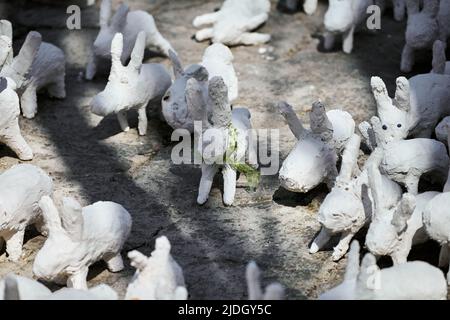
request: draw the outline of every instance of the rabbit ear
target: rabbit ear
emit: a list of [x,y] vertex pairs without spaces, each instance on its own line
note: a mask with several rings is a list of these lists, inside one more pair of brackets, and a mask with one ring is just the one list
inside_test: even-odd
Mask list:
[[175,300],[187,300],[188,298],[188,292],[186,288],[181,286],[178,286],[175,290],[173,298]]
[[398,234],[402,233],[407,227],[407,222],[411,217],[415,209],[416,205],[416,199],[414,195],[407,193],[403,195],[403,196],[395,212],[391,223],[395,228]]
[[112,7],[111,0],[102,0],[100,10],[100,15],[99,22],[101,27],[107,26],[111,16],[112,11]]
[[206,68],[201,65],[197,64],[196,64],[189,66],[184,74],[185,77],[189,78],[193,78],[198,81],[201,82],[205,82],[209,79],[209,74]]
[[4,281],[4,292],[3,299],[6,300],[21,300],[20,298],[20,294],[18,286],[17,278],[14,276],[10,274],[9,274],[5,276]]
[[123,35],[120,33],[116,33],[112,41],[111,46],[111,57],[112,61],[111,68],[111,73],[115,72],[119,72],[120,73],[123,66],[121,60],[122,53],[123,49]]
[[357,240],[353,240],[351,244],[349,252],[347,256],[347,266],[346,266],[344,279],[347,280],[357,279],[360,269],[360,246],[358,241]]
[[418,13],[420,10],[420,4],[419,0],[406,0],[407,11],[408,15],[410,15]]
[[179,77],[183,76],[184,72],[182,65],[177,55],[173,50],[169,49],[169,58],[172,64],[175,78],[179,78]]
[[321,102],[317,101],[313,103],[312,108],[310,114],[310,123],[311,131],[316,134],[320,135],[321,139],[324,141],[331,141],[333,137],[333,127],[327,116],[326,111],[324,106]]
[[157,238],[155,242],[155,250],[160,252],[164,252],[165,253],[170,254],[171,246],[169,241],[167,237],[166,236],[162,236],[158,238]]
[[131,265],[139,271],[141,271],[145,269],[147,265],[148,261],[148,257],[144,255],[138,251],[137,250],[133,250],[133,251],[128,252],[128,257],[131,261]]
[[434,18],[438,16],[440,4],[440,0],[426,0],[423,5],[424,5],[422,12],[426,13],[427,14]]
[[209,94],[209,103],[211,103],[212,109],[212,122],[214,127],[219,128],[224,128],[231,124],[231,107],[228,98],[228,89],[222,78],[223,77],[213,77],[209,82],[208,92]]
[[374,136],[375,136],[375,141],[377,146],[378,146],[382,145],[385,141],[384,142],[385,134],[383,128],[382,130],[382,125],[380,120],[378,117],[374,116],[371,119],[371,124]]
[[380,171],[379,173],[378,165],[374,163],[372,163],[368,168],[368,179],[374,204],[374,215],[382,213],[381,209],[382,207],[383,200],[382,195],[382,177]]
[[146,43],[146,35],[144,31],[140,31],[136,39],[135,45],[131,54],[131,59],[128,65],[130,67],[135,70],[139,71],[142,65],[142,61],[143,61]]
[[114,15],[111,20],[111,27],[117,32],[121,32],[125,26],[126,24],[127,16],[129,11],[129,7],[126,4],[122,3],[119,7]]
[[283,102],[279,102],[276,106],[277,108],[285,119],[291,131],[298,140],[301,140],[305,134],[306,130],[303,126],[300,120],[297,116],[292,106],[290,105],[286,102],[282,101]]
[[396,85],[397,85],[396,89],[395,98],[395,105],[397,108],[406,112],[409,112],[410,108],[410,88],[408,79],[404,77],[399,77],[396,81]]
[[57,209],[52,199],[48,196],[43,196],[39,202],[39,207],[41,208],[45,224],[49,230],[49,236],[59,233],[64,232],[64,231],[61,225],[61,220]]
[[373,290],[377,288],[377,282],[379,279],[379,269],[376,263],[376,259],[371,253],[367,253],[362,260],[360,270],[357,279],[358,288],[363,290],[366,289]]
[[186,102],[188,106],[193,109],[193,117],[194,121],[202,121],[202,132],[206,128],[210,128],[210,124],[208,120],[208,113],[206,104],[206,100],[205,92],[207,92],[207,86],[200,83],[193,79],[189,79],[187,84],[185,92]]
[[342,158],[341,168],[339,176],[339,180],[343,182],[350,182],[352,178],[352,174],[357,166],[357,162],[360,146],[361,138],[357,134],[353,134],[349,141],[347,143],[344,150]]
[[254,261],[252,261],[247,265],[246,270],[246,277],[248,292],[248,299],[251,300],[260,300],[263,296],[259,279],[260,277],[260,271],[257,265]]
[[371,83],[372,91],[377,104],[377,108],[378,114],[382,117],[388,118],[393,107],[392,101],[388,93],[386,86],[384,82],[381,78],[377,77],[371,77]]
[[82,239],[83,229],[84,224],[81,205],[73,198],[65,197],[62,201],[61,219],[63,227],[70,237],[75,241],[79,241]]
[[433,58],[432,62],[433,68],[433,73],[439,74],[443,74],[445,73],[446,61],[446,45],[443,41],[438,40],[436,40],[433,46]]
[[25,41],[20,50],[19,53],[13,60],[11,67],[18,75],[20,77],[25,77],[30,70],[40,47],[42,40],[41,34],[35,31],[28,32],[28,34]]
[[6,36],[11,39],[12,39],[13,35],[12,29],[12,25],[10,21],[2,19],[1,21],[0,19],[0,35],[2,35]]
[[12,63],[13,59],[12,38],[13,37],[12,26],[11,22],[7,20],[0,20],[0,35],[2,36],[3,40],[5,43],[5,50],[8,50],[8,54],[7,52],[5,59],[2,63],[2,65],[8,65]]

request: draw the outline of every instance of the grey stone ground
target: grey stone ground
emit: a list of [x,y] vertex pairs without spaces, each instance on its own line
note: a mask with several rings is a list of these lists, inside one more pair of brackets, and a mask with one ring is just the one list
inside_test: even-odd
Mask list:
[[[263,177],[262,186],[257,192],[247,192],[241,183],[234,206],[225,208],[221,200],[222,181],[218,178],[214,185],[209,202],[200,208],[195,202],[200,172],[198,167],[191,165],[176,166],[171,163],[170,128],[152,113],[147,137],[138,137],[136,129],[122,134],[115,118],[102,119],[89,112],[88,104],[91,98],[105,86],[107,75],[101,75],[91,82],[81,80],[89,48],[97,33],[98,7],[91,7],[82,11],[82,31],[70,31],[65,28],[65,7],[25,2],[23,7],[9,11],[15,27],[16,47],[22,42],[28,30],[36,30],[42,33],[44,40],[60,46],[67,54],[67,99],[54,101],[43,95],[39,97],[39,112],[34,120],[21,119],[22,131],[36,153],[32,163],[47,171],[55,181],[56,196],[73,195],[85,205],[100,200],[112,200],[124,205],[133,216],[133,231],[122,253],[136,248],[149,255],[157,236],[166,235],[172,243],[174,256],[183,268],[191,299],[246,299],[244,275],[246,262],[255,259],[263,271],[265,281],[277,280],[286,286],[288,299],[316,298],[318,293],[340,282],[346,258],[337,263],[330,262],[330,250],[311,256],[308,252],[308,245],[319,228],[315,215],[327,189],[319,188],[306,195],[293,194],[279,189],[277,176]],[[320,10],[311,18],[303,14],[285,15],[276,11],[274,1],[269,21],[260,29],[273,35],[271,61],[258,53],[259,47],[232,47],[239,79],[240,96],[236,104],[247,106],[251,110],[254,128],[279,128],[281,132],[281,159],[285,157],[296,141],[272,104],[280,100],[286,100],[294,105],[299,116],[306,121],[311,103],[320,98],[329,107],[339,107],[350,112],[357,122],[367,119],[374,113],[375,105],[369,89],[369,76],[382,75],[391,90],[399,71],[399,63],[403,40],[404,23],[395,23],[390,12],[383,18],[382,31],[375,34],[366,31],[355,36],[355,53],[346,56],[339,50],[325,54],[317,49],[325,3],[321,3]],[[128,0],[132,9],[143,9],[153,14],[161,33],[170,40],[185,64],[198,62],[208,43],[197,43],[190,38],[196,32],[191,23],[196,15],[212,11],[220,6],[220,1],[180,0]],[[22,261],[16,265],[7,261],[5,253],[0,258],[0,276],[12,271],[30,277],[34,255],[45,239],[41,236],[30,234]],[[134,271],[126,259],[126,270],[116,274],[109,273],[101,262],[91,269],[89,285],[106,282],[123,294],[127,284]],[[19,162],[9,150],[0,145],[0,169],[4,170]],[[425,54],[416,72],[430,69],[429,54]],[[169,68],[168,59],[150,57],[147,61],[160,62]],[[135,129],[137,120],[133,114],[131,123]]]

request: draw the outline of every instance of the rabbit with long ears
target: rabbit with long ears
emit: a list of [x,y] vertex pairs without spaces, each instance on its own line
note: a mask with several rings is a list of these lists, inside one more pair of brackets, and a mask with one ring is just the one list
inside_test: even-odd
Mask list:
[[[238,97],[238,80],[232,62],[234,58],[229,48],[219,43],[215,43],[205,49],[202,60],[199,64],[194,64],[189,66],[184,69],[181,62],[175,52],[170,52],[169,56],[172,62],[175,79],[172,85],[165,94],[162,100],[162,109],[163,115],[167,123],[174,129],[187,129],[192,133],[194,129],[193,113],[198,104],[202,105],[207,104],[208,88],[208,80],[216,76],[222,77],[228,88],[228,98],[230,103]],[[208,110],[208,116],[211,116],[211,110]]]
[[139,135],[146,135],[148,121],[146,111],[148,103],[153,99],[162,97],[171,84],[170,76],[162,64],[143,64],[142,62],[144,55],[146,33],[141,31],[137,37],[135,46],[131,55],[131,59],[127,66],[123,65],[120,58],[123,51],[123,38],[122,34],[118,33],[114,36],[111,47],[112,66],[108,82],[104,90],[96,95],[92,100],[90,104],[91,110],[94,114],[105,117],[110,114],[116,114],[121,128],[125,132],[129,130],[127,115],[127,111],[134,109],[138,111],[138,131]]
[[262,290],[260,280],[260,269],[254,261],[248,263],[246,270],[246,278],[248,293],[248,300],[283,300],[285,295],[284,291],[284,287],[280,284],[276,282],[271,284],[266,287],[264,291]]
[[305,129],[293,110],[293,107],[285,102],[280,102],[277,106],[280,112],[283,116],[288,124],[290,129],[298,141],[293,149],[284,161],[279,173],[279,178],[281,185],[286,189],[295,192],[307,192],[324,182],[331,188],[337,175],[337,171],[336,164],[338,155],[354,132],[355,125],[351,116],[346,112],[339,110],[326,111],[322,103],[318,102],[314,103],[310,114],[311,126],[310,130]]
[[184,280],[183,272],[180,266],[172,257],[170,253],[171,246],[169,241],[164,235],[156,239],[155,248],[150,257],[144,255],[138,251],[134,250],[128,253],[132,266],[137,269],[133,278],[127,288],[125,299],[130,300],[186,300],[188,296]]
[[385,205],[386,190],[383,190],[382,177],[376,164],[372,164],[368,169],[369,184],[374,204],[374,208],[372,220],[366,238],[366,245],[370,252],[377,256],[391,256],[394,264],[395,265],[407,262],[407,258],[412,246],[427,241],[428,237],[423,226],[422,217],[423,212],[426,206],[439,192],[426,192],[416,196],[408,193],[404,194],[397,205],[389,207]]
[[43,246],[37,254],[33,266],[33,274],[38,278],[46,280],[59,282],[66,281],[68,287],[72,287],[76,289],[88,289],[86,280],[89,266],[98,261],[103,260],[107,263],[108,269],[112,272],[120,272],[124,266],[120,252],[131,230],[131,215],[120,205],[113,202],[98,202],[83,208],[74,198],[64,198],[62,202],[62,209],[59,213],[50,196],[44,196],[39,202],[39,206],[42,210],[45,224],[49,231],[49,235]]
[[125,64],[131,54],[139,32],[143,31],[145,34],[145,48],[154,48],[164,55],[169,56],[169,50],[174,50],[170,43],[161,35],[156,26],[153,16],[146,12],[141,10],[130,11],[127,5],[122,3],[112,16],[112,7],[111,0],[102,0],[100,10],[100,30],[93,44],[92,50],[86,70],[85,77],[89,80],[93,79],[97,71],[97,65],[103,60],[109,60],[112,41],[116,33],[122,33],[124,39],[123,50],[120,55],[121,62]]
[[196,41],[203,41],[209,39],[214,43],[221,43],[230,46],[243,44],[244,45],[254,45],[266,43],[271,39],[270,35],[261,33],[251,32],[268,20],[270,8],[270,0],[225,0],[219,11],[198,16],[193,20],[193,25],[198,28],[207,25],[213,26],[198,31],[195,35]]
[[[342,158],[341,168],[334,187],[324,200],[319,209],[318,220],[321,224],[321,228],[320,232],[313,241],[310,248],[310,253],[316,253],[327,244],[334,234],[340,234],[340,240],[334,249],[332,256],[333,261],[337,261],[343,257],[347,251],[351,241],[357,232],[371,221],[374,208],[371,194],[368,183],[368,168],[371,164],[379,162],[380,150],[377,150],[370,156],[361,172],[357,163],[360,146],[360,137],[354,134],[347,144],[344,152]],[[384,204],[388,207],[394,206],[401,199],[401,188],[395,183],[385,177],[382,177],[381,184],[386,193],[384,200]]]

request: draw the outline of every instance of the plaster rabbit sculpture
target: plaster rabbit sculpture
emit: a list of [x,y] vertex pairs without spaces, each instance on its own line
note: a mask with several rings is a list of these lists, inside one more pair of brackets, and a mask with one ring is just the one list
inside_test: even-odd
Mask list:
[[[214,43],[205,50],[201,63],[192,65],[183,70],[182,65],[177,55],[173,52],[170,53],[170,57],[173,67],[175,79],[172,85],[165,94],[162,100],[162,113],[167,123],[174,129],[184,128],[188,130],[192,133],[194,129],[193,113],[197,103],[206,104],[207,96],[207,80],[217,76],[221,76],[228,88],[228,98],[231,104],[237,98],[238,94],[238,80],[232,62],[234,59],[232,52],[229,48],[219,43]],[[202,92],[198,95],[196,92]],[[205,74],[205,69],[208,74]],[[200,99],[199,101],[194,99]]]
[[336,36],[340,34],[343,38],[343,51],[349,55],[353,49],[353,41],[355,29],[364,21],[367,15],[366,11],[368,7],[373,4],[373,0],[329,0],[329,7],[324,18],[324,24],[327,32],[324,36],[324,48],[327,50],[331,50],[334,45]]
[[33,159],[33,154],[32,150],[23,137],[20,130],[19,123],[20,108],[18,94],[13,90],[14,84],[10,85],[8,83],[13,81],[0,76],[0,115],[1,113],[0,122],[0,142],[6,144],[10,149],[14,151],[21,160],[29,160]]
[[122,34],[118,33],[114,36],[111,47],[111,53],[112,63],[110,75],[105,89],[94,97],[90,103],[91,111],[95,114],[104,117],[111,114],[116,114],[121,128],[125,132],[129,130],[129,126],[127,116],[127,111],[135,108],[138,112],[138,131],[139,135],[145,135],[147,130],[148,123],[146,111],[147,104],[153,99],[162,97],[171,84],[171,80],[170,76],[162,64],[142,64],[145,46],[145,32],[141,31],[137,37],[135,46],[131,55],[131,59],[128,65],[124,66],[120,60],[123,50],[123,38]]
[[49,289],[38,281],[17,275],[13,274],[8,274],[0,280],[0,300],[35,300],[42,299],[47,296],[51,295],[52,293]]
[[[259,172],[256,170],[258,166],[256,159],[256,151],[254,145],[250,145],[249,138],[252,128],[250,111],[245,108],[236,108],[231,111],[231,107],[228,100],[228,88],[221,77],[213,77],[208,84],[208,107],[200,104],[195,113],[194,118],[202,122],[202,132],[197,132],[199,151],[203,158],[202,169],[202,174],[198,191],[197,203],[201,205],[205,203],[208,199],[214,177],[218,170],[221,168],[224,182],[223,201],[225,205],[232,205],[235,197],[236,187],[237,171],[244,173],[249,183],[252,187],[256,187],[259,182]],[[211,120],[208,119],[208,114],[207,109],[213,110]],[[248,159],[244,158],[248,153]]]
[[372,164],[368,169],[369,183],[374,205],[374,210],[371,224],[366,236],[366,245],[370,252],[376,256],[384,256],[388,255],[392,258],[394,265],[406,263],[412,245],[423,243],[428,240],[422,221],[422,214],[426,206],[439,192],[426,192],[416,196],[407,193],[403,195],[401,201],[395,206],[387,208],[384,204],[387,190],[383,190],[382,177],[376,165]]
[[279,179],[282,187],[291,191],[305,193],[313,189],[321,183],[325,182],[330,189],[333,185],[337,174],[336,164],[338,156],[343,148],[354,132],[355,125],[351,116],[346,112],[338,110],[333,110],[326,112],[322,103],[318,102],[314,103],[310,114],[311,126],[310,130],[305,129],[292,108],[293,107],[284,102],[278,103],[278,108],[283,116],[286,120],[292,132],[298,141],[294,148],[284,161],[279,172]]
[[241,45],[256,45],[268,42],[271,38],[269,34],[251,32],[267,21],[269,16],[270,8],[270,0],[225,0],[219,11],[198,16],[194,19],[193,23],[194,27],[198,28],[205,25],[212,25],[212,27],[205,28],[199,31],[195,35],[195,40],[200,41],[211,39],[213,43],[221,43],[228,46]]
[[[318,220],[321,225],[321,229],[319,233],[313,241],[310,248],[310,253],[315,254],[328,243],[333,235],[340,235],[340,239],[338,244],[334,248],[332,256],[332,261],[337,261],[345,255],[349,247],[351,241],[358,231],[371,221],[374,208],[368,181],[368,167],[378,160],[380,150],[374,151],[365,164],[361,171],[357,165],[361,138],[355,133],[347,144],[342,157],[341,169],[334,186],[330,193],[326,196],[319,209],[318,216]],[[386,208],[394,207],[397,204],[401,197],[402,192],[400,186],[382,175],[381,180],[382,187],[386,195],[383,203]]]
[[248,263],[246,270],[246,278],[248,293],[248,300],[283,300],[285,296],[284,287],[279,283],[275,282],[267,286],[263,292],[260,281],[260,269],[254,261]]
[[132,266],[136,268],[136,272],[127,289],[125,299],[130,300],[186,300],[188,296],[186,288],[182,269],[176,261],[172,257],[170,253],[171,246],[169,241],[164,235],[156,239],[155,249],[149,258],[138,251],[134,250],[128,253]]
[[0,176],[0,238],[6,242],[6,250],[9,260],[14,261],[18,261],[22,254],[22,248],[24,237],[26,227],[35,223],[39,230],[42,225],[42,217],[38,202],[42,196],[47,196],[52,194],[53,190],[53,184],[51,178],[41,169],[35,166],[27,164],[18,164],[3,172]]
[[100,10],[100,30],[94,42],[85,74],[87,80],[93,79],[97,70],[97,65],[103,60],[110,59],[110,54],[112,41],[116,33],[122,33],[124,39],[123,50],[119,56],[122,63],[125,64],[131,54],[139,32],[143,31],[145,34],[145,42],[144,47],[149,48],[155,48],[161,53],[168,57],[170,49],[175,51],[169,42],[161,35],[156,26],[153,16],[146,12],[141,10],[129,11],[127,4],[121,4],[111,19],[112,11],[112,7],[111,0],[102,0]]
[[68,287],[79,289],[87,289],[86,278],[89,266],[98,261],[103,260],[107,263],[108,269],[112,272],[120,272],[123,268],[123,261],[120,252],[131,230],[131,216],[122,206],[113,202],[98,202],[83,208],[74,198],[64,198],[62,202],[62,211],[58,211],[50,197],[45,196],[39,201],[39,205],[42,210],[46,226],[49,231],[49,235],[43,246],[36,256],[33,266],[33,274],[37,277],[47,281],[66,282]]
[[356,299],[365,300],[445,300],[447,297],[447,284],[444,276],[441,270],[425,262],[419,261],[409,262],[380,270],[376,263],[376,258],[370,253],[366,254],[362,260],[361,265],[359,262],[359,245],[355,240],[351,247],[351,253],[348,262],[345,277],[343,283],[320,296],[319,299],[348,300]]
[[[446,30],[450,23],[446,20],[450,20],[450,6],[448,0],[429,0],[423,1],[423,7],[421,11],[420,6],[420,0],[406,0],[408,13],[408,21],[405,36],[405,45],[402,53],[401,66],[401,71],[407,73],[411,72],[415,62],[415,51],[423,49],[431,49],[436,39],[446,41],[448,36],[450,36],[450,30]],[[442,9],[442,13],[438,12]]]
[[[56,98],[65,98],[66,94],[65,87],[65,57],[63,51],[57,47],[49,43],[41,42],[41,36],[39,33],[32,31],[28,35],[18,55],[12,59],[7,58],[1,68],[0,75],[11,79],[15,82],[17,92],[20,98],[20,103],[23,116],[30,119],[36,115],[38,106],[37,103],[37,92],[45,88],[49,95]],[[10,38],[12,43],[12,28],[9,27],[1,28],[5,36]],[[13,56],[12,47],[7,47],[11,49],[8,58]],[[2,25],[8,25],[3,22]]]
[[[279,0],[277,7],[280,11],[288,13],[294,13],[299,10],[298,9],[300,5],[301,0]],[[303,2],[303,9],[307,15],[313,15],[316,11],[317,10],[318,0],[306,0],[304,1]]]

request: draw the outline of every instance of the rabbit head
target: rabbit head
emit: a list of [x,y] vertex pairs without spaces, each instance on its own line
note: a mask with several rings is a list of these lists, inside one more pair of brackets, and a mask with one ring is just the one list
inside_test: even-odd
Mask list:
[[82,208],[78,202],[72,198],[64,198],[62,202],[62,209],[60,214],[49,196],[45,196],[38,202],[43,214],[45,224],[48,229],[49,235],[43,246],[36,256],[33,266],[33,274],[39,278],[49,281],[53,281],[60,279],[61,275],[70,275],[72,268],[77,268],[83,260],[85,256],[85,250],[83,242],[83,221]]
[[379,142],[387,143],[392,141],[396,141],[404,139],[409,135],[409,127],[410,93],[409,81],[404,77],[399,77],[396,82],[397,86],[394,100],[390,98],[386,87],[382,79],[378,77],[372,77],[371,84],[373,94],[376,101],[379,119],[381,122],[381,129],[382,141]]
[[123,37],[121,33],[117,33],[112,41],[111,52],[112,61],[111,70],[107,85],[104,90],[96,95],[90,103],[91,111],[100,116],[105,116],[126,109],[139,106],[142,102],[141,98],[143,90],[140,79],[141,68],[145,47],[145,32],[141,31],[138,35],[131,55],[131,59],[127,66],[123,65],[120,59],[123,48]]
[[101,4],[100,11],[100,29],[99,33],[96,38],[93,45],[93,50],[95,55],[107,58],[110,54],[113,39],[117,33],[122,33],[125,26],[127,22],[127,17],[129,10],[128,6],[125,4],[121,4],[111,19],[112,7],[111,0],[103,0]]
[[350,29],[354,21],[354,17],[352,5],[353,0],[329,0],[329,6],[324,18],[324,24],[327,31],[334,33],[343,33]]
[[175,77],[173,84],[166,92],[162,99],[162,112],[164,117],[167,122],[173,129],[184,128],[193,132],[193,123],[192,114],[194,109],[197,106],[201,107],[206,104],[207,99],[208,71],[203,66],[196,64],[190,66],[184,70],[180,61],[175,52],[169,49],[169,57],[172,63]]
[[408,18],[407,28],[405,36],[407,45],[415,49],[431,48],[434,42],[439,36],[439,26],[437,16],[439,12],[439,0],[429,0],[423,1],[423,8],[421,11],[419,4],[420,0],[407,0]]
[[230,49],[226,46],[221,43],[214,43],[206,48],[204,52],[202,60],[204,61],[212,59],[215,59],[226,62],[231,64],[234,59],[234,57]]

